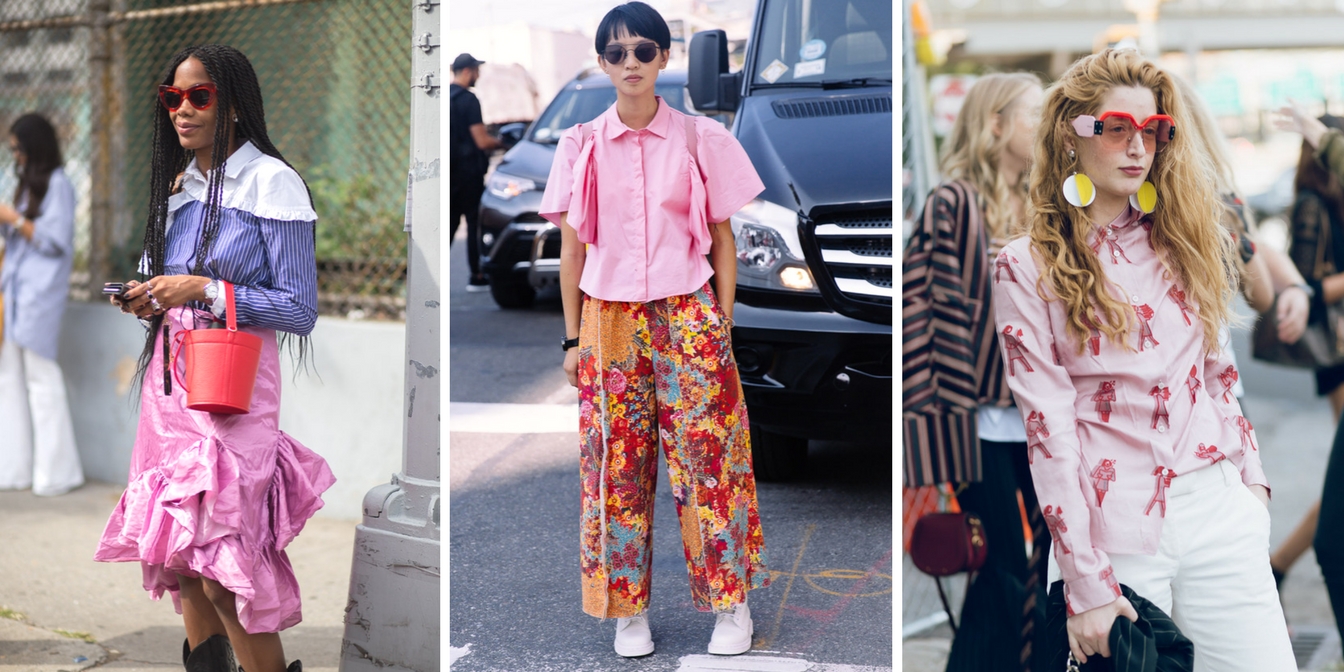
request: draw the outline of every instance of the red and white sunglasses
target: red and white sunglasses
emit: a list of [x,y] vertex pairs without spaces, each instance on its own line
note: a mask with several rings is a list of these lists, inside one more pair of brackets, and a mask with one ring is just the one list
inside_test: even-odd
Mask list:
[[1171,116],[1163,114],[1155,114],[1148,117],[1141,123],[1127,112],[1105,111],[1100,116],[1080,115],[1070,122],[1080,137],[1099,137],[1105,148],[1112,150],[1120,150],[1128,147],[1136,133],[1141,130],[1145,150],[1150,153],[1160,152],[1175,135],[1175,123]]

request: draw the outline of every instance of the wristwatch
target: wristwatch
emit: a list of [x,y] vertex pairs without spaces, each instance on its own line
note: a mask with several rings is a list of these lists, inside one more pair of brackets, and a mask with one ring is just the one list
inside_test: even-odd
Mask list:
[[204,288],[203,292],[208,302],[213,303],[218,298],[219,292],[219,286],[217,281],[211,280]]
[[579,338],[576,337],[571,339],[566,339],[562,338],[562,350],[567,351],[579,345]]
[[1303,282],[1305,283],[1298,283],[1290,286],[1299,288],[1303,290],[1306,295],[1309,299],[1314,298],[1316,293],[1310,284]]

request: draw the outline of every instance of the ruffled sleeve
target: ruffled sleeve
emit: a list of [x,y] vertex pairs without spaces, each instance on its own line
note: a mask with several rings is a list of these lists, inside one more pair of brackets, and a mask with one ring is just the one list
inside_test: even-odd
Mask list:
[[582,125],[577,125],[564,133],[559,140],[539,212],[540,216],[558,226],[562,214],[568,211],[567,224],[576,231],[581,242],[596,243],[597,210],[596,203],[597,196],[596,167],[593,157],[594,140],[597,134],[595,129],[585,146],[580,146]]
[[722,124],[710,119],[696,117],[696,127],[698,135],[697,151],[701,173],[704,177],[704,190],[705,216],[708,223],[715,223],[725,221],[764,190],[764,185],[745,151],[737,140]]

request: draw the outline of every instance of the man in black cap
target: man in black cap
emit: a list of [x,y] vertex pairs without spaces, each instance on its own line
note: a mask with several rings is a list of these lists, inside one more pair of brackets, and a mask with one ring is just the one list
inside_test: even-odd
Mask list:
[[455,236],[463,215],[467,221],[467,254],[471,273],[467,289],[470,293],[489,290],[488,280],[480,271],[479,231],[478,218],[480,200],[484,191],[484,179],[489,163],[487,152],[503,146],[499,140],[489,135],[483,122],[479,101],[469,90],[479,79],[479,65],[483,63],[466,53],[458,55],[452,65],[454,79],[450,87],[450,133],[451,147],[450,170],[450,242]]

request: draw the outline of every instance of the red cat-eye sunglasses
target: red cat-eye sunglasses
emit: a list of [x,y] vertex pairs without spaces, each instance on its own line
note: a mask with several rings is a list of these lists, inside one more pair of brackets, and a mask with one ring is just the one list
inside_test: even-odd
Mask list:
[[189,103],[197,110],[205,110],[212,106],[215,100],[217,92],[215,83],[202,83],[183,89],[168,85],[159,85],[159,100],[170,113],[175,112],[183,105],[184,101]]

